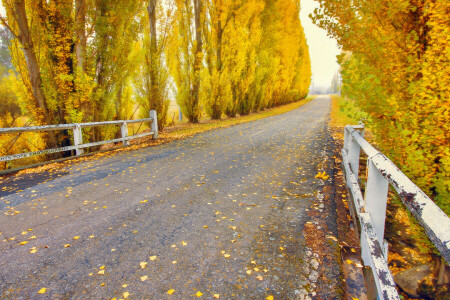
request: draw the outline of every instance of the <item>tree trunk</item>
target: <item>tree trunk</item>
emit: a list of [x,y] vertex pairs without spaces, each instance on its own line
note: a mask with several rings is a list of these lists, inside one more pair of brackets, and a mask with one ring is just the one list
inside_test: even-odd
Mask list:
[[200,73],[203,55],[202,57],[202,41],[201,22],[202,0],[194,0],[194,6],[196,37],[196,48],[194,64],[194,77],[192,107],[192,118],[191,122],[195,123],[199,123],[199,101],[200,79]]
[[[19,31],[19,40],[22,46],[25,57],[35,104],[39,111],[38,114],[39,122],[44,123],[51,124],[54,120],[48,108],[42,88],[41,74],[32,39],[30,30],[28,24],[28,20],[25,8],[25,4],[24,0],[18,0],[14,2],[14,13]],[[47,143],[49,147],[57,147],[57,142],[56,137],[53,131],[49,131]]]
[[86,18],[86,0],[75,0],[75,26],[76,30],[75,31],[76,35],[75,48],[75,52],[77,64],[77,69],[82,70],[83,74],[86,70],[85,64],[86,50],[86,32],[85,28]]
[[[156,23],[156,12],[157,0],[149,0],[148,10],[150,30],[150,71],[150,100],[149,106],[150,110],[156,110],[162,118],[163,114],[163,100],[161,97],[160,88],[158,82],[159,77],[158,60],[157,40]],[[158,120],[158,125],[160,131],[164,124],[164,120],[160,119],[162,120]]]

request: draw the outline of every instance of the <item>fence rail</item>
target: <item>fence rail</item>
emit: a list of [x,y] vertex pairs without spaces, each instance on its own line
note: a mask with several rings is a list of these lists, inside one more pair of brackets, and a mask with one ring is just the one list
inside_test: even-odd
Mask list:
[[[388,268],[387,259],[388,252],[387,243],[384,239],[384,232],[388,191],[389,184],[395,189],[402,201],[423,228],[446,262],[450,265],[450,219],[439,207],[385,156],[364,139],[364,126],[346,125],[344,135],[344,149],[342,149],[343,165],[347,186],[349,190],[353,204],[352,213],[359,222],[361,232],[360,238],[362,257],[364,264],[371,267],[378,293],[379,299],[399,299],[393,277]],[[367,155],[367,180],[364,198],[358,182],[360,154],[361,148]]]
[[[21,153],[11,155],[1,156],[0,161],[8,161],[38,155],[54,153],[75,150],[77,155],[83,154],[83,149],[85,148],[102,145],[107,143],[122,142],[124,146],[129,145],[129,140],[146,136],[153,135],[153,138],[158,138],[157,112],[153,110],[149,114],[149,118],[134,120],[123,120],[98,122],[82,123],[64,124],[40,126],[7,128],[0,128],[0,134],[10,134],[26,132],[58,131],[72,129],[73,131],[73,145],[69,146],[51,149],[47,149],[33,152]],[[121,125],[121,138],[114,139],[89,143],[83,143],[82,128],[89,127],[106,126],[109,125]],[[151,122],[151,131],[149,132],[128,136],[128,124],[137,123],[142,122]]]

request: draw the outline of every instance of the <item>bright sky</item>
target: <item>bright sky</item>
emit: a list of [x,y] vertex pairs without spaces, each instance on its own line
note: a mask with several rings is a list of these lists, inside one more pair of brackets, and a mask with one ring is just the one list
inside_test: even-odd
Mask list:
[[327,36],[326,31],[314,25],[308,15],[314,11],[314,8],[318,7],[318,3],[313,0],[301,0],[301,10],[300,17],[302,25],[303,25],[310,53],[313,77],[315,87],[329,87],[331,83],[333,76],[339,67],[336,56],[340,53],[340,51],[335,40]]

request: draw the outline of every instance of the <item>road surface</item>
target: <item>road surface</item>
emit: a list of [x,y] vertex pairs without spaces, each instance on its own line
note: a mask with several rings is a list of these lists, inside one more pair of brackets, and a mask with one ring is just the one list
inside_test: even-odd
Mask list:
[[[331,149],[333,145],[327,127],[331,98],[322,96],[291,112],[223,129],[210,131],[193,137],[160,146],[125,152],[101,159],[72,164],[39,180],[9,178],[1,195],[0,208],[0,298],[13,299],[110,299],[114,298],[145,299],[188,299],[194,297],[229,299],[266,299],[267,295],[279,299],[307,299],[340,297],[341,283],[336,240],[336,223],[333,203]],[[23,190],[8,192],[7,185],[23,185]]]

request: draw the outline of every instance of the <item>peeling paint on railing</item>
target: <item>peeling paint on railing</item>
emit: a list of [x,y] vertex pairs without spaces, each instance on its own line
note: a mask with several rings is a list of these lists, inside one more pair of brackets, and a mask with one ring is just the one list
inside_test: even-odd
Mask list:
[[[366,266],[370,266],[376,283],[379,299],[399,299],[395,288],[395,284],[387,266],[387,244],[384,238],[384,226],[387,196],[387,188],[388,184],[392,185],[404,203],[425,230],[430,239],[439,251],[447,263],[450,264],[450,220],[446,214],[423,192],[384,155],[367,142],[363,137],[364,127],[359,125],[354,126],[348,124],[345,128],[344,149],[342,149],[343,165],[346,181],[361,229],[361,239],[362,257]],[[358,181],[360,151],[361,149],[368,155],[368,173],[367,184],[364,199],[362,195]]]

